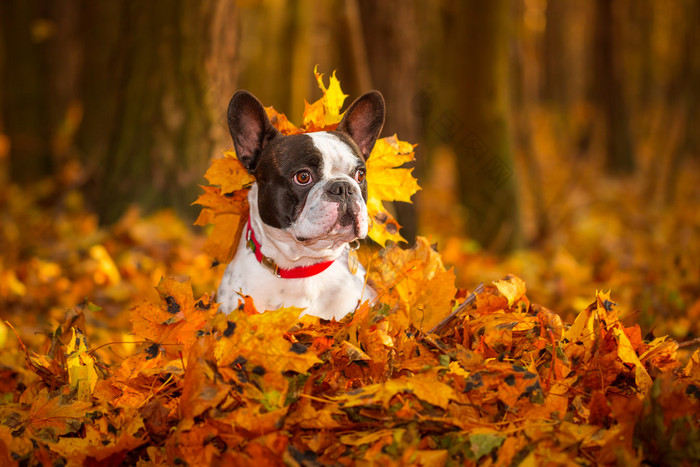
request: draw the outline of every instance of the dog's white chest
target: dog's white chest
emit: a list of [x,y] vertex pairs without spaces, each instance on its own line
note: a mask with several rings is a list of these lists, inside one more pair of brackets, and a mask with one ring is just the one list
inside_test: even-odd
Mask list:
[[337,259],[328,269],[311,277],[296,279],[277,278],[271,271],[260,264],[253,253],[247,248],[245,238],[241,238],[235,258],[227,267],[218,290],[217,299],[223,312],[229,313],[237,306],[242,295],[250,295],[253,299],[256,307],[260,312],[291,306],[305,309],[303,313],[327,319],[339,319],[355,310],[359,302],[372,298],[376,295],[371,288],[365,286],[363,269],[358,270],[354,276],[347,267],[347,252]]

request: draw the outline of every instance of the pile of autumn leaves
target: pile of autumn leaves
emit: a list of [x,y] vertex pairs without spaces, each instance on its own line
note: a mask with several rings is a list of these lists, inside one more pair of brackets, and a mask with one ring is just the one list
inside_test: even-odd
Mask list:
[[[249,299],[227,317],[219,312],[209,296],[193,297],[190,281],[163,280],[158,286],[159,302],[145,301],[129,311],[136,351],[116,365],[104,366],[99,359],[105,349],[91,346],[84,335],[91,333],[82,316],[73,316],[71,331],[59,329],[48,338],[49,350],[41,355],[22,347],[29,372],[4,368],[4,385],[15,384],[0,409],[0,461],[4,466],[19,462],[78,465],[90,462],[169,465],[332,464],[353,464],[359,461],[430,465],[494,462],[500,465],[539,465],[544,461],[587,464],[652,462],[689,465],[698,460],[700,359],[697,351],[683,369],[675,358],[676,342],[662,338],[644,342],[637,326],[623,327],[608,294],[599,293],[571,326],[563,326],[557,315],[527,300],[524,282],[512,276],[488,286],[452,315],[450,296],[440,309],[431,307],[433,301],[443,299],[441,285],[445,272],[438,255],[422,240],[411,250],[388,247],[371,260],[370,280],[385,293],[374,307],[367,304],[341,322],[326,322],[309,316],[298,320],[299,309],[284,309],[258,314]],[[449,320],[432,333],[435,313]]]
[[[55,238],[33,252],[40,258],[43,247],[69,259],[65,263],[6,257],[0,268],[0,300],[12,317],[0,331],[0,390],[0,465],[27,464],[254,465],[397,464],[405,465],[482,464],[512,465],[569,464],[662,464],[691,465],[700,462],[700,353],[696,351],[684,366],[676,358],[677,342],[664,338],[643,339],[638,326],[624,327],[609,294],[599,292],[568,327],[552,311],[528,301],[524,281],[511,275],[469,294],[454,287],[454,272],[445,268],[439,254],[422,238],[408,251],[393,245],[365,256],[369,282],[380,295],[340,322],[325,322],[290,308],[258,314],[251,299],[242,296],[239,308],[228,315],[219,314],[211,295],[192,292],[211,289],[220,270],[190,251],[195,248],[187,233],[162,231],[179,224],[163,214],[144,221],[133,213],[108,232],[96,228],[93,218],[75,214],[43,227],[41,216],[29,220],[27,206],[15,206],[17,224],[5,223],[0,230],[3,239],[24,231]],[[198,223],[215,224],[203,249],[223,264],[232,255],[233,235],[245,215],[245,192],[248,182],[231,153],[213,164],[207,176],[211,184],[197,202],[204,207]],[[379,144],[380,152],[368,174],[375,229],[371,237],[382,245],[398,233],[381,201],[407,199],[418,186],[408,182],[411,171],[395,168],[412,157],[410,145],[390,137]],[[343,101],[337,80],[325,89],[322,100],[307,106],[302,131],[271,109],[267,112],[282,132],[308,131],[337,123]],[[30,321],[32,307],[50,306],[51,334],[38,336],[30,331],[46,330],[46,323]],[[108,309],[86,302],[66,314],[62,308],[87,296]],[[143,292],[157,276],[179,275],[161,280],[152,297]],[[18,236],[12,241],[39,244],[38,240]]]

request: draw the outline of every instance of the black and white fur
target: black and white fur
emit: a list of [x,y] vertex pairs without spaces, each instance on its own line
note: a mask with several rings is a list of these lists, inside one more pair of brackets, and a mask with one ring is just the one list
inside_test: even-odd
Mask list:
[[365,283],[365,271],[360,267],[356,274],[351,273],[348,266],[349,243],[367,236],[369,225],[367,210],[367,185],[364,177],[365,163],[383,126],[385,109],[383,97],[376,91],[370,92],[357,99],[349,108],[335,131],[282,136],[271,124],[261,103],[248,91],[239,91],[232,97],[228,110],[228,121],[237,156],[256,181],[249,192],[250,222],[263,254],[273,260],[280,268],[289,269],[336,259],[328,269],[312,277],[296,279],[279,278],[258,262],[251,250],[247,248],[245,230],[233,261],[228,265],[218,290],[218,301],[226,314],[236,307],[241,294],[252,296],[257,309],[261,311],[293,306],[305,309],[303,313],[327,319],[338,319],[355,310],[361,300],[373,298],[375,294]]

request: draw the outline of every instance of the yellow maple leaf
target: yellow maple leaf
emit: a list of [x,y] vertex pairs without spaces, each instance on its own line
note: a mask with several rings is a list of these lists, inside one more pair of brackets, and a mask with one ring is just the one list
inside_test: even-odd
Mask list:
[[204,175],[211,185],[220,186],[222,195],[229,194],[248,186],[254,182],[254,178],[237,159],[234,151],[227,151],[224,158],[214,159],[212,164]]
[[367,171],[368,197],[368,212],[372,222],[368,237],[384,247],[389,240],[397,242],[406,240],[398,233],[400,226],[384,206],[382,201],[396,201],[411,202],[411,196],[417,192],[420,188],[412,174],[413,169],[399,168],[403,164],[415,160],[413,149],[415,145],[399,140],[396,135],[377,140],[372,152],[366,163]]
[[247,198],[248,188],[244,187],[227,195],[222,194],[220,187],[202,186],[204,191],[193,204],[204,206],[194,225],[205,226],[212,223],[213,227],[203,247],[203,251],[213,257],[217,263],[227,264],[233,257],[241,235],[245,221],[248,217],[248,203]]
[[72,337],[66,348],[66,361],[70,385],[73,390],[76,390],[78,400],[85,401],[89,401],[98,379],[94,358],[88,353],[86,338],[80,329],[72,327]]
[[412,393],[418,398],[428,403],[445,409],[451,400],[455,399],[456,395],[453,388],[437,380],[435,373],[420,373],[410,376],[404,376],[382,383],[365,386],[361,390],[339,396],[336,400],[339,402],[341,408],[375,405],[381,405],[386,408],[393,397],[400,393]]
[[688,361],[687,365],[682,369],[682,373],[684,377],[688,378],[692,381],[696,382],[700,382],[700,349],[696,349]]
[[397,243],[406,240],[399,234],[400,226],[396,220],[387,210],[379,199],[375,198],[369,198],[367,204],[368,214],[371,220],[371,225],[368,234],[369,237],[383,247],[390,241]]
[[184,420],[188,420],[187,424],[191,424],[194,417],[200,416],[207,410],[219,404],[227,394],[227,388],[216,384],[216,377],[213,370],[207,363],[211,358],[213,343],[210,334],[200,339],[191,347],[188,357],[184,376],[183,387],[180,403],[180,409]]
[[619,358],[624,362],[635,366],[635,381],[638,388],[642,394],[646,394],[654,383],[633,348],[628,338],[623,329],[619,326],[615,326],[612,330],[614,336],[618,343],[618,347],[617,351]]
[[88,456],[98,462],[103,461],[109,457],[122,452],[128,452],[147,442],[148,438],[144,437],[138,438],[129,433],[123,432],[116,436],[109,436],[116,438],[115,440],[105,439],[103,434],[94,427],[87,425],[85,429],[86,434],[84,438],[74,437],[63,437],[59,438],[56,444],[51,448],[63,456],[70,459],[69,465],[84,465],[83,463]]
[[254,181],[254,177],[250,175],[237,158],[234,151],[226,151],[223,158],[213,160],[212,164],[205,174],[205,178],[210,182],[212,186],[202,186],[204,191],[193,204],[198,204],[203,207],[194,225],[206,226],[211,223],[213,227],[204,246],[203,251],[213,257],[217,263],[228,263],[233,257],[241,235],[248,212],[248,203],[247,198],[248,188]]
[[232,260],[242,232],[244,223],[247,218],[237,214],[220,214],[216,218],[214,226],[207,239],[202,249],[206,253],[213,257],[217,263],[226,264]]
[[74,401],[69,403],[63,398],[54,394],[50,394],[47,388],[42,388],[31,402],[31,406],[28,411],[24,412],[22,415],[29,427],[29,431],[35,432],[42,429],[49,428],[57,435],[63,435],[73,430],[70,422],[84,420],[88,411],[94,406],[91,401]]
[[190,278],[183,282],[178,281],[172,278],[162,278],[156,289],[163,301],[158,305],[148,302],[132,308],[130,314],[134,334],[159,344],[166,344],[165,352],[178,350],[170,346],[174,344],[183,344],[183,349],[187,349],[197,341],[197,332],[203,328],[211,316],[216,313],[217,308],[206,295],[195,301]]
[[297,321],[302,309],[289,307],[250,315],[241,310],[234,310],[227,318],[231,324],[223,338],[218,341],[214,349],[214,356],[222,373],[234,380],[238,380],[237,370],[260,375],[261,398],[265,397],[264,392],[277,391],[282,395],[286,392],[288,383],[284,375],[289,371],[304,373],[312,366],[321,361],[312,350],[301,344],[291,342],[284,337],[287,332]]
[[602,330],[605,329],[613,335],[617,343],[616,352],[619,360],[635,367],[635,381],[638,389],[644,394],[648,392],[653,382],[650,376],[636,352],[619,319],[613,303],[610,299],[610,292],[596,292],[596,300],[577,316],[572,326],[564,333],[563,338],[569,342],[565,349],[566,354],[581,353],[576,348],[578,344],[582,345],[584,361],[589,361],[602,338]]
[[592,348],[597,336],[596,331],[598,327],[598,317],[596,311],[596,303],[593,303],[577,315],[573,323],[563,334],[563,339],[569,342],[567,349],[572,347],[576,343],[581,343],[585,350],[585,360],[589,360],[592,352]]
[[297,134],[303,132],[303,130],[297,127],[292,123],[289,120],[284,114],[279,112],[275,110],[273,106],[265,107],[266,113],[272,124],[278,131],[285,135]]
[[526,286],[524,281],[516,276],[510,275],[501,280],[492,282],[501,294],[508,300],[508,306],[511,306],[526,294]]
[[318,100],[312,104],[305,103],[305,109],[303,119],[303,126],[308,130],[321,130],[327,127],[337,125],[341,120],[343,115],[340,111],[347,96],[342,92],[339,81],[336,77],[335,70],[331,75],[328,87],[326,87],[323,81],[323,74],[318,72],[316,66],[314,72],[319,88],[323,91],[323,96]]
[[298,403],[297,410],[290,416],[285,419],[285,423],[289,426],[293,426],[306,429],[335,429],[342,425],[336,420],[341,418],[343,413],[339,408],[334,405],[326,405],[318,409],[314,407],[308,399],[301,399]]
[[405,250],[396,245],[392,245],[379,252],[371,261],[369,279],[377,291],[387,293],[381,301],[397,307],[399,314],[405,316],[408,322],[425,331],[431,329],[452,312],[450,305],[456,293],[455,276],[453,270],[446,270],[438,253],[432,249],[425,238],[419,236],[413,249]]
[[[397,134],[384,138],[378,139],[371,153],[371,162],[368,161],[368,169],[373,169],[377,170],[384,169],[390,169],[415,160],[415,155],[413,150],[416,145],[398,139]],[[414,188],[420,189],[416,184]],[[416,183],[414,179],[411,183]],[[400,199],[398,198],[390,198],[393,199]]]

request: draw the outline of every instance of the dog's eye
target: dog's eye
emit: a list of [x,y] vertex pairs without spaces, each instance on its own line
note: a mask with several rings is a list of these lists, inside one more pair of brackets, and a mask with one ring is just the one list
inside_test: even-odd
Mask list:
[[307,185],[312,182],[312,177],[311,173],[307,170],[301,170],[294,175],[293,179],[295,183],[302,186]]
[[365,169],[361,168],[357,170],[355,174],[355,179],[358,183],[362,183],[364,181],[366,174],[366,173]]

